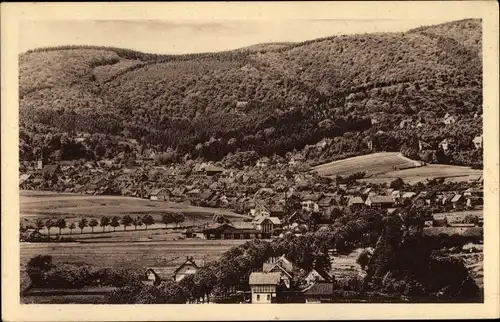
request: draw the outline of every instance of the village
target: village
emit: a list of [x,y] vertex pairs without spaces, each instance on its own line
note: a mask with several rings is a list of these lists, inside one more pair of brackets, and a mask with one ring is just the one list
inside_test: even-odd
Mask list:
[[[189,168],[184,165],[165,167],[155,165],[152,160],[139,161],[135,166],[123,166],[110,160],[101,162],[63,161],[54,164],[24,163],[20,183],[21,189],[44,189],[68,193],[95,195],[120,195],[141,198],[160,203],[167,202],[227,209],[246,215],[248,219],[225,218],[221,216],[214,216],[213,220],[195,225],[184,222],[182,234],[186,240],[244,240],[281,238],[290,234],[298,236],[330,227],[337,217],[344,212],[362,212],[366,209],[375,210],[387,216],[398,217],[407,206],[432,209],[432,215],[428,217],[422,230],[424,236],[437,236],[442,238],[458,236],[473,244],[483,244],[483,197],[482,180],[446,184],[441,180],[431,180],[410,186],[400,179],[387,184],[361,183],[352,178],[339,176],[335,178],[320,176],[309,168],[299,154],[285,164],[271,164],[269,158],[262,158],[254,166],[241,169],[226,169],[214,163],[198,163]],[[257,304],[287,302],[324,303],[336,301],[333,293],[335,283],[342,282],[341,270],[333,269],[327,272],[318,267],[294,277],[294,264],[284,256],[269,258],[261,268],[251,273],[244,289],[233,289],[232,295],[235,302]],[[158,285],[167,281],[179,282],[186,276],[194,274],[207,263],[202,259],[194,258],[187,254],[187,260],[177,267],[144,267],[143,284]],[[363,271],[354,257],[346,267],[356,276],[363,277]],[[332,264],[336,259],[335,249],[330,249],[329,254]],[[198,303],[209,302],[208,297],[197,299]],[[296,285],[290,290],[292,278]]]

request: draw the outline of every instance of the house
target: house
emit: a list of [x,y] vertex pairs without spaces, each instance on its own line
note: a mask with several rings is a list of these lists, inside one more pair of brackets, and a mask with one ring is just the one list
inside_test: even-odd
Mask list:
[[75,165],[75,161],[73,160],[63,160],[59,162],[59,164],[61,168],[61,170],[66,170]]
[[187,276],[195,274],[198,270],[200,268],[204,266],[205,262],[204,260],[194,260],[193,257],[187,257],[186,261],[179,266],[173,273],[173,275],[174,281],[178,282],[180,281]]
[[451,202],[453,206],[453,208],[457,208],[464,204],[464,199],[461,194],[455,194],[451,200]]
[[208,176],[213,176],[218,174],[222,174],[224,171],[224,169],[223,168],[212,165],[208,165],[203,169],[204,173]]
[[360,208],[365,205],[365,203],[361,197],[357,196],[351,196],[348,201],[348,203],[347,203],[350,208]]
[[264,157],[260,159],[259,159],[256,164],[256,167],[263,168],[268,166],[269,164],[269,159],[268,157]]
[[431,147],[431,145],[429,143],[422,140],[419,140],[418,143],[419,147],[419,151],[425,150],[429,150]]
[[246,108],[248,104],[248,102],[246,101],[237,101],[236,104],[236,108]]
[[294,166],[303,163],[305,159],[303,155],[299,154],[295,154],[297,155],[292,156],[288,164],[291,166]]
[[365,204],[370,207],[383,208],[393,208],[395,203],[394,198],[391,196],[369,196],[366,200]]
[[452,144],[451,140],[447,139],[442,140],[439,144],[439,146],[443,151],[447,152],[450,148],[451,142]]
[[254,217],[263,216],[270,216],[271,214],[270,210],[264,205],[260,204],[257,204],[255,207],[250,210],[250,215]]
[[267,304],[276,303],[276,298],[278,289],[281,279],[281,274],[274,272],[269,273],[259,272],[252,272],[249,277],[249,283],[251,291],[251,304]]
[[280,273],[280,282],[288,288],[292,287],[291,286],[291,282],[293,275],[293,264],[286,259],[284,255],[278,259],[272,258],[263,264],[263,273]]
[[203,233],[206,239],[244,239],[263,238],[268,236],[269,234],[261,233],[263,232],[254,228],[238,226],[237,224],[231,224],[226,223],[222,224],[216,224],[210,225],[203,230]]
[[253,220],[253,223],[257,226],[255,227],[263,233],[273,233],[273,231],[277,228],[281,226],[281,222],[279,218],[275,217],[259,216]]
[[305,288],[302,292],[306,303],[325,303],[331,301],[333,297],[333,283],[329,282],[318,282],[320,283],[315,283]]
[[411,199],[417,195],[415,192],[406,192],[402,194],[401,197],[403,199]]
[[168,194],[166,190],[161,188],[159,189],[154,189],[150,194],[150,200],[158,200],[163,201],[168,199]]
[[445,113],[447,114],[443,117],[443,121],[442,122],[446,125],[452,124],[456,122],[456,117],[449,114],[449,113]]
[[163,281],[172,280],[173,278],[173,268],[171,267],[150,267],[148,268],[147,268],[144,275],[144,279],[143,283],[145,284],[154,285],[158,285]]
[[269,213],[270,217],[276,217],[280,219],[284,217],[285,213],[285,208],[283,205],[279,205],[278,204],[271,206],[269,209]]
[[306,284],[307,285],[311,285],[315,283],[322,282],[331,282],[332,280],[331,276],[326,272],[323,270],[315,268],[313,268],[305,275],[304,280]]
[[469,208],[475,208],[473,207],[481,206],[483,203],[483,199],[482,197],[474,196],[468,196],[466,202],[466,206]]
[[412,119],[405,119],[401,121],[399,125],[400,129],[403,129],[411,126],[412,122]]
[[474,145],[476,149],[481,149],[483,146],[483,135],[478,136],[474,137],[473,142]]

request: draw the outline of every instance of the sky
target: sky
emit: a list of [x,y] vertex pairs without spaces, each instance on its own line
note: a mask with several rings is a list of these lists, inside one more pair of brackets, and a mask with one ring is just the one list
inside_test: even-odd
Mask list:
[[213,52],[239,48],[255,44],[273,42],[295,42],[336,35],[381,32],[400,32],[420,26],[438,24],[448,20],[429,19],[425,20],[400,19],[382,20],[298,19],[280,20],[247,19],[243,20],[197,20],[78,20],[22,21],[20,25],[18,48],[19,52],[40,47],[45,47],[65,45],[92,45],[118,47],[136,50],[149,53],[170,54]]

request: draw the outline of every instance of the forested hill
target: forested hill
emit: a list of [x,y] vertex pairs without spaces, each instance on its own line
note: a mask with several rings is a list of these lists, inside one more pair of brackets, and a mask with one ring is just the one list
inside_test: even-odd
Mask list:
[[[135,138],[141,146],[169,152],[173,158],[187,157],[220,160],[230,153],[249,151],[259,156],[300,150],[325,138],[334,138],[321,153],[305,151],[308,158],[326,161],[346,153],[363,153],[367,148],[362,139],[372,138],[375,150],[396,150],[414,145],[417,137],[434,147],[444,138],[455,139],[454,152],[464,155],[473,150],[471,139],[482,132],[482,119],[482,102],[481,20],[470,19],[415,29],[404,33],[384,33],[330,37],[298,43],[263,44],[226,52],[184,55],[156,55],[115,48],[76,46],[37,49],[20,55],[20,81],[21,159],[32,159],[43,150],[54,157],[70,158],[84,155],[88,159],[114,156],[121,148],[117,142]],[[456,123],[444,126],[441,122],[446,113],[456,117]],[[94,134],[89,138],[77,144],[72,140],[83,133]],[[412,126],[400,126],[402,120],[412,119]]]

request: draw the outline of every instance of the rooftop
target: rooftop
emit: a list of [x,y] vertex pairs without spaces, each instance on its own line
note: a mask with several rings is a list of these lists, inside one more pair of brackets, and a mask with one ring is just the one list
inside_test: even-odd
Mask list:
[[252,285],[275,285],[279,284],[280,280],[280,273],[269,273],[257,272],[253,272],[249,277],[249,284]]

